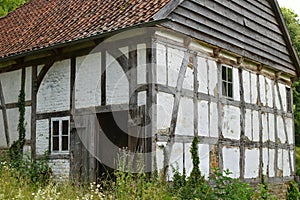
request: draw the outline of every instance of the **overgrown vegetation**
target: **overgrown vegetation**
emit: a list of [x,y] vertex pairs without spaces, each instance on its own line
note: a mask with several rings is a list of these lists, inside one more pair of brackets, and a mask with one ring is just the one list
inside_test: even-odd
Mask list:
[[19,93],[18,100],[19,119],[18,126],[18,131],[19,135],[18,140],[14,141],[9,150],[9,152],[11,163],[13,166],[17,168],[21,166],[19,166],[23,161],[23,148],[25,144],[25,138],[26,134],[25,123],[25,80],[22,80],[21,89]]
[[290,187],[288,188],[287,195],[287,200],[299,200],[300,198],[299,185],[297,185],[293,180],[290,184]]
[[[94,199],[117,199],[122,200],[133,199],[140,200],[149,199],[153,200],[158,199],[178,199],[210,199],[214,200],[227,199],[237,200],[260,199],[274,199],[269,193],[268,185],[264,182],[256,190],[240,180],[230,177],[230,173],[227,169],[223,173],[217,168],[209,180],[204,178],[199,168],[200,161],[198,153],[198,138],[195,138],[192,144],[191,150],[193,162],[193,169],[190,176],[187,176],[184,169],[182,175],[178,169],[174,168],[173,182],[170,183],[158,176],[155,172],[153,176],[142,172],[133,174],[129,167],[127,158],[121,160],[119,170],[115,172],[115,180],[103,180],[98,183],[92,183],[85,185],[70,183],[53,183],[50,178],[51,173],[47,170],[51,169],[47,166],[47,159],[32,162],[24,158],[22,163],[21,168],[17,169],[7,162],[0,162],[0,199]],[[296,189],[292,187],[287,195],[289,198],[293,198],[300,192]]]

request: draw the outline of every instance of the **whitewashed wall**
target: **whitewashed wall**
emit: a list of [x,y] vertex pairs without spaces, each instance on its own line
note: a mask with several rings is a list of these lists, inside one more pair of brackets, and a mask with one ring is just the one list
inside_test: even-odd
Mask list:
[[101,53],[94,53],[96,54],[91,54],[87,56],[84,56],[76,58],[76,69],[75,90],[75,105],[76,109],[101,105]]
[[[119,104],[128,104],[129,102],[129,83],[126,75],[117,61],[109,54],[107,54],[106,59],[106,82],[106,100],[108,105]],[[120,49],[128,59],[128,48],[122,49]]]
[[[258,144],[260,140],[260,130],[262,133],[262,142],[266,143],[271,142],[275,143],[280,140],[282,144],[288,143],[294,144],[293,122],[291,113],[288,117],[283,118],[281,114],[275,114],[272,112],[261,112],[257,109],[252,109],[250,105],[253,107],[261,106],[268,110],[272,110],[274,106],[285,113],[287,112],[286,91],[286,85],[280,82],[278,83],[279,93],[275,81],[269,77],[247,69],[243,69],[241,74],[243,82],[240,83],[239,70],[233,66],[233,101],[237,102],[233,105],[225,102],[219,105],[214,99],[219,98],[219,86],[218,67],[217,62],[206,54],[202,54],[203,50],[199,48],[199,52],[197,57],[198,96],[207,95],[213,100],[198,100],[198,106],[194,107],[193,98],[183,95],[181,96],[175,133],[175,137],[194,137],[194,108],[198,109],[198,135],[204,137],[212,139],[218,139],[221,130],[222,136],[225,140],[239,141],[242,129],[242,115],[244,118],[244,125],[243,130],[248,142]],[[182,61],[185,49],[181,46],[177,48],[174,44],[167,44],[164,38],[174,39],[176,36],[170,36],[159,33],[164,39],[157,43],[157,76],[156,83],[166,87],[175,88],[177,83],[178,75]],[[222,158],[221,162],[224,169],[228,169],[232,172],[231,176],[238,178],[243,173],[245,179],[254,179],[259,177],[260,157],[260,149],[257,147],[245,147],[244,154],[244,167],[242,172],[240,168],[240,148],[226,144],[222,149]],[[263,148],[262,153],[263,173],[269,177],[282,176],[291,176],[293,172],[290,169],[290,160],[293,164],[293,155],[286,149],[276,149],[272,148]],[[174,100],[174,95],[165,93],[161,91],[157,93],[157,134],[164,136],[169,133]],[[180,173],[185,168],[188,175],[192,168],[190,151],[190,143],[174,142],[170,156],[170,163],[173,167],[177,165]],[[208,144],[201,153],[206,152],[207,156],[201,156],[201,166],[202,174],[208,175],[210,171],[210,158],[211,148]],[[188,67],[184,78],[183,89],[192,93],[194,89],[193,76],[193,68]],[[163,165],[165,159],[162,146],[167,146],[167,142],[163,140],[157,143],[156,161],[158,169],[162,169]],[[244,98],[247,108],[243,114],[238,102],[241,101],[240,90],[240,84],[242,84],[244,92]],[[169,168],[168,176],[172,178],[172,170]],[[192,43],[193,51],[198,46]],[[279,95],[282,100],[282,105],[280,104]],[[177,37],[176,42],[181,42]],[[221,117],[217,114],[220,113]]]
[[59,62],[55,62],[48,72],[45,76],[41,84],[37,94],[37,113],[42,113],[70,110],[70,60],[64,60]]
[[18,98],[19,92],[21,88],[21,70],[16,70],[18,71],[14,71],[0,74],[0,78],[3,89],[4,96],[5,100],[5,103],[14,103],[18,102]]
[[[4,99],[6,104],[15,104],[18,102],[18,98],[21,87],[21,75],[22,71],[20,70],[10,72],[2,73],[0,75],[0,79],[3,89]],[[14,141],[18,139],[18,133],[17,129],[19,114],[18,108],[7,108],[6,113],[7,111],[8,123],[8,128],[10,139],[10,145]],[[31,101],[31,67],[27,67],[25,73],[26,78],[25,81],[25,89],[26,101]],[[3,148],[7,146],[6,141],[4,127],[3,114],[0,110],[0,148]],[[26,133],[26,139],[30,139],[31,111],[31,107],[26,107],[25,115]]]
[[50,130],[49,128],[50,126],[48,118],[43,120],[37,120],[36,125],[36,151],[37,155],[42,155],[47,151],[49,150],[49,143],[50,137],[49,139],[50,134]]

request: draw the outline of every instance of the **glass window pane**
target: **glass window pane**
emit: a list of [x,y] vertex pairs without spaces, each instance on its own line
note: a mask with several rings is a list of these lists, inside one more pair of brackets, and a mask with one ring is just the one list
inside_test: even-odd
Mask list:
[[68,131],[69,127],[69,121],[67,120],[63,120],[62,123],[62,135],[68,135],[69,129]]
[[286,94],[287,108],[287,112],[292,112],[292,108],[291,93],[291,89],[290,88],[286,88]]
[[222,82],[222,94],[223,96],[227,96],[227,83],[226,82]]
[[64,151],[68,150],[68,136],[63,136],[62,139],[62,151]]
[[228,82],[232,82],[232,68],[227,68],[227,75],[228,77],[227,78]]
[[52,130],[53,128],[52,133],[54,135],[59,135],[59,121],[53,121],[53,125]]
[[228,83],[228,97],[233,97],[233,87],[232,83]]
[[53,146],[52,150],[55,151],[59,151],[59,138],[57,137],[53,137],[53,141],[52,148]]
[[222,80],[226,80],[224,81],[228,80],[226,78],[227,75],[226,74],[226,69],[228,69],[224,66],[222,66]]

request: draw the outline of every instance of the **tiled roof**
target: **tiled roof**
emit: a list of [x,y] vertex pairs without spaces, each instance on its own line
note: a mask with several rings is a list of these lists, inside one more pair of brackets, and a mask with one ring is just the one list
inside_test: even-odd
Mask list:
[[151,21],[154,14],[158,12],[161,8],[167,4],[170,0],[32,0],[4,17],[0,18],[0,58],[6,57],[19,54],[36,49],[40,49],[46,47],[70,41],[77,40],[95,35]]

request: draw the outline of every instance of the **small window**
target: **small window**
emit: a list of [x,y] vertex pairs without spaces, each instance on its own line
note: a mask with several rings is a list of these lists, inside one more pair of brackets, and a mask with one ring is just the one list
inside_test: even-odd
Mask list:
[[292,95],[291,88],[286,87],[286,100],[287,108],[287,112],[292,112],[292,108],[293,110],[292,105]]
[[233,98],[233,78],[232,67],[222,65],[222,95],[226,97]]
[[67,118],[56,118],[51,120],[51,128],[52,132],[51,137],[51,152],[56,153],[65,153],[69,151],[69,138],[70,132],[69,123],[69,119]]

